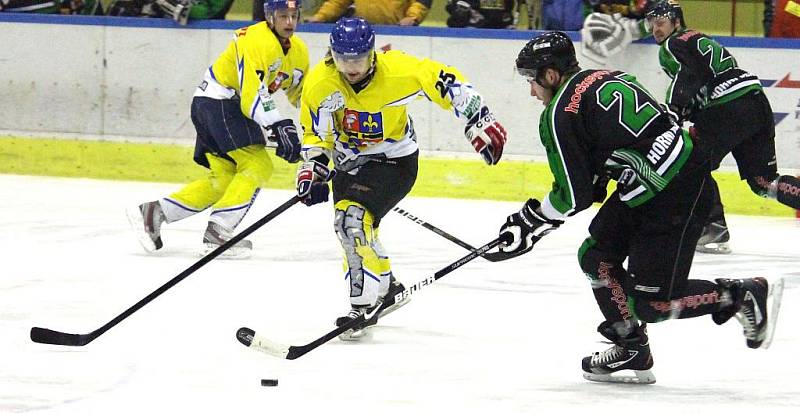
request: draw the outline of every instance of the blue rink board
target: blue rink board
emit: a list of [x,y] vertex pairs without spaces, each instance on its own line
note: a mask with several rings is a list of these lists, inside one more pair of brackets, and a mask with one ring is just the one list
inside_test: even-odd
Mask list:
[[[186,26],[180,26],[172,20],[164,18],[115,17],[109,16],[54,15],[0,12],[0,23],[21,23],[131,27],[172,29],[181,30],[201,29],[232,30],[254,23],[250,21],[214,20],[193,20]],[[445,37],[471,39],[477,38],[486,39],[528,40],[539,31],[521,30],[484,29],[431,27],[375,26],[377,34],[388,35],[437,37]],[[800,49],[800,39],[778,39],[750,37],[713,36],[721,43],[728,47],[768,48],[783,49]],[[331,30],[332,24],[301,24],[298,33],[327,33]],[[574,41],[580,41],[580,32],[567,32]],[[654,43],[652,38],[636,41],[643,43]]]

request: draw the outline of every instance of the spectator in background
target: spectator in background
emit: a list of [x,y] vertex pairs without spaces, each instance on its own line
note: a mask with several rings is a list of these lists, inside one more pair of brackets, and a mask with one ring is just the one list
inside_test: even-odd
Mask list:
[[[767,0],[765,6],[765,30],[768,37],[789,38],[800,38],[800,0]],[[767,13],[769,11],[773,13],[770,17]]]
[[[317,12],[306,21],[311,23],[322,22],[336,22],[341,16],[351,15],[365,19],[372,24],[395,25],[407,26],[420,24],[428,14],[433,0],[327,0],[322,4]],[[352,7],[352,13],[348,12]]]
[[234,0],[114,0],[109,7],[108,15],[117,16],[152,17],[168,17],[183,25],[187,24],[189,19],[224,19]]
[[526,3],[525,0],[448,0],[445,9],[449,15],[446,23],[448,27],[468,27],[502,29],[515,29],[517,25],[519,12],[514,8]]
[[584,13],[584,5],[583,0],[542,0],[542,30],[576,31],[581,29],[583,25]]
[[103,15],[103,9],[100,0],[0,0],[0,12],[6,12],[48,14],[70,14],[93,15]]

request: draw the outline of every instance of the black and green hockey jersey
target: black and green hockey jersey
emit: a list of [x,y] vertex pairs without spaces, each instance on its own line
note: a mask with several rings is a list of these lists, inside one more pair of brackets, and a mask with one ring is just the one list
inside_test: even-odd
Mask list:
[[685,114],[690,114],[698,110],[730,101],[750,91],[762,88],[758,77],[739,68],[735,59],[728,50],[711,38],[702,33],[691,30],[682,30],[675,33],[662,43],[659,52],[659,60],[663,70],[672,80],[666,94],[666,103],[679,109]]
[[542,212],[550,219],[563,219],[592,205],[593,184],[600,177],[607,176],[617,181],[617,194],[631,208],[645,203],[668,185],[686,162],[693,149],[693,140],[669,116],[643,86],[639,84],[634,76],[621,71],[583,70],[572,76],[557,90],[541,116],[539,127],[540,138],[545,148],[554,180],[551,191],[542,199]]

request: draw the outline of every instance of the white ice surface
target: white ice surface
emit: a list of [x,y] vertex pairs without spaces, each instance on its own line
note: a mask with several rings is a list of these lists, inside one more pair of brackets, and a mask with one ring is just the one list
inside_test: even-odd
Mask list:
[[[244,325],[285,344],[303,345],[331,329],[333,320],[348,308],[338,243],[332,230],[331,204],[293,207],[252,235],[255,248],[252,260],[211,262],[85,347],[60,347],[31,343],[28,332],[33,325],[73,333],[88,333],[104,324],[195,262],[206,216],[201,215],[164,227],[164,249],[155,257],[142,251],[128,227],[123,208],[170,193],[177,185],[10,176],[0,177],[0,412],[529,412],[579,411],[720,412],[796,411],[800,404],[800,251],[800,227],[796,220],[730,216],[733,256],[696,256],[693,278],[766,276],[788,278],[775,341],[768,351],[748,349],[737,322],[716,326],[708,317],[650,325],[656,385],[640,386],[589,383],[581,378],[580,358],[606,346],[594,329],[602,319],[575,258],[594,210],[583,212],[540,242],[531,254],[496,264],[476,259],[419,292],[406,307],[386,317],[372,332],[372,340],[355,344],[333,341],[292,362],[245,349],[235,338],[236,329]],[[466,255],[461,248],[392,212],[381,223],[381,240],[392,258],[395,274],[408,285]],[[425,220],[476,246],[492,240],[506,215],[519,207],[518,203],[408,198],[399,205]],[[291,197],[289,191],[262,191],[241,229]],[[278,387],[260,387],[261,378],[280,379]]]

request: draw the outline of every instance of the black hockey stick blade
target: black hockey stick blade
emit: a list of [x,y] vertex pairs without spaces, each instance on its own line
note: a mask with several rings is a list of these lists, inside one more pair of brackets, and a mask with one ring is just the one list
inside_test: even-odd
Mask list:
[[[380,308],[374,310],[366,318],[363,314],[345,324],[334,329],[313,341],[307,344],[298,346],[289,346],[275,342],[255,333],[252,329],[245,327],[240,328],[237,332],[237,339],[244,345],[258,351],[264,352],[273,356],[290,360],[296,359],[317,348],[353,327],[358,325],[366,320],[379,315],[387,305],[386,301]],[[402,300],[434,282],[500,244],[508,242],[506,237],[499,237],[438,271],[434,275],[422,280],[395,296],[395,302]]]
[[33,342],[44,344],[70,346],[83,346],[89,343],[126,318],[184,279],[246,237],[288,209],[300,200],[297,196],[293,197],[242,231],[220,246],[201,258],[195,263],[107,323],[91,333],[85,334],[72,334],[39,327],[33,327],[30,332],[30,337]]
[[[420,218],[401,208],[395,206],[392,210],[425,228],[462,247],[470,251],[475,251],[476,248],[462,240],[425,221]],[[481,254],[481,257],[491,262],[503,261],[514,257],[501,252],[488,252]]]
[[44,328],[37,327],[33,327],[30,332],[30,337],[33,342],[45,344],[71,346],[83,346],[89,343],[95,338],[90,334],[75,334],[65,333]]

